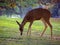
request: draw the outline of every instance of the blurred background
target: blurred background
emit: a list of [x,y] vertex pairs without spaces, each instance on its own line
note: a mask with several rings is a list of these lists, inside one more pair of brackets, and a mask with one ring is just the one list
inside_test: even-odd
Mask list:
[[5,16],[13,18],[19,17],[23,18],[25,16],[27,12],[33,9],[38,8],[43,8],[47,9],[51,12],[52,16],[50,17],[56,18],[60,18],[60,0],[0,0],[0,16]]
[[[60,0],[0,0],[0,45],[60,45]],[[17,25],[16,20],[20,22],[21,23],[23,19],[27,12],[33,9],[37,9],[35,8],[43,8],[49,10],[51,13],[52,14],[51,19],[50,21],[53,27],[53,38],[55,38],[51,41],[50,39],[51,35],[50,37],[51,33],[50,31],[51,31],[49,27],[48,27],[46,31],[42,37],[40,37],[40,35],[42,32],[44,28],[44,23],[43,25],[42,21],[38,20],[40,21],[34,21],[34,23],[33,23],[31,31],[32,31],[31,34],[32,32],[31,36],[27,36],[27,34],[26,34],[28,30],[29,24],[28,22],[24,27],[23,36],[20,36],[19,26]]]

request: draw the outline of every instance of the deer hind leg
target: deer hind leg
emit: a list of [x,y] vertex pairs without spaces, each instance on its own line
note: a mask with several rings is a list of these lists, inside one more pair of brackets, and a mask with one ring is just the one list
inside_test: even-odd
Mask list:
[[41,35],[41,37],[42,37],[47,28],[47,25],[44,19],[42,19],[43,24],[44,22],[45,27]]
[[30,31],[30,36],[31,34],[31,26],[33,22],[30,22],[29,29],[28,27],[27,36]]
[[52,26],[49,20],[45,19],[44,18],[45,21],[49,26],[51,30],[51,40],[52,38]]

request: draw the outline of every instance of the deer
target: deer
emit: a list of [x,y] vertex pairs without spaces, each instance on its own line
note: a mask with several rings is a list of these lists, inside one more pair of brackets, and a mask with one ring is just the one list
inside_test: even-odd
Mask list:
[[23,19],[23,22],[22,20],[21,25],[16,19],[17,24],[19,25],[20,35],[24,34],[23,33],[23,29],[25,24],[28,22],[30,23],[28,28],[27,35],[28,35],[29,31],[31,35],[31,27],[34,21],[41,20],[43,21],[41,22],[43,22],[45,27],[42,33],[41,34],[41,38],[49,25],[51,32],[51,39],[52,37],[52,26],[50,22],[50,20],[51,14],[49,10],[41,8],[36,8],[38,9],[33,9],[27,12],[27,13]]

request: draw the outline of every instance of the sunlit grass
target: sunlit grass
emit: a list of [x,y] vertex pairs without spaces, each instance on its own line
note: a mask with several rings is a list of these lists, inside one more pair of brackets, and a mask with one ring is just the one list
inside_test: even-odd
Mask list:
[[[23,19],[21,18],[10,18],[4,17],[0,17],[0,34],[1,34],[5,33],[6,35],[7,31],[11,33],[14,32],[19,32],[18,28],[19,28],[16,22],[17,19],[20,23],[21,23]],[[34,21],[33,25],[32,26],[32,31],[38,31],[42,32],[44,28],[44,23],[43,25],[42,21]],[[52,21],[54,20],[52,18],[51,21],[52,19],[51,23],[53,26],[53,30],[54,34],[55,34],[59,35],[60,31],[60,26],[59,22]],[[27,31],[28,29],[29,23],[26,23],[25,27],[24,25],[24,31]],[[50,32],[50,28],[48,27],[46,31],[48,35]]]
[[[4,16],[0,17],[0,45],[40,45],[41,44],[41,45],[60,45],[59,41],[56,41],[55,40],[51,42],[50,40],[47,39],[47,38],[42,38],[42,41],[40,37],[38,38],[38,36],[41,36],[37,34],[40,34],[43,30],[44,29],[44,24],[42,23],[42,21],[34,21],[33,25],[32,25],[32,29],[31,30],[32,30],[32,35],[31,38],[29,38],[26,36],[26,33],[28,29],[29,23],[26,24],[26,25],[24,26],[24,33],[22,37],[20,36],[20,33],[18,29],[20,28],[18,26],[16,22],[16,20],[19,21],[21,23],[23,19],[22,18],[8,18],[8,17],[3,17]],[[53,35],[60,36],[60,20],[57,21],[54,21],[54,19],[51,18],[51,23],[53,25]],[[50,35],[50,28],[48,27],[45,33],[46,35]],[[37,38],[36,38],[37,37]]]

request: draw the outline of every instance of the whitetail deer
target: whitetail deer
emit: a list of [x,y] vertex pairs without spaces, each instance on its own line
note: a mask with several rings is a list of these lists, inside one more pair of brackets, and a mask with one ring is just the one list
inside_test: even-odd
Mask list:
[[43,20],[43,22],[45,26],[44,30],[41,35],[41,37],[44,33],[47,27],[47,23],[48,24],[51,30],[51,38],[52,36],[52,25],[51,25],[49,20],[51,16],[51,14],[47,9],[37,8],[38,9],[34,9],[28,12],[24,18],[21,24],[17,21],[16,21],[19,26],[19,30],[20,30],[22,36],[24,26],[27,22],[31,22],[30,23],[27,33],[28,35],[29,29],[31,34],[31,32],[30,27],[31,29],[32,23],[36,20],[44,19]]

